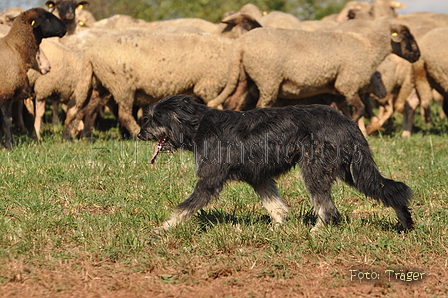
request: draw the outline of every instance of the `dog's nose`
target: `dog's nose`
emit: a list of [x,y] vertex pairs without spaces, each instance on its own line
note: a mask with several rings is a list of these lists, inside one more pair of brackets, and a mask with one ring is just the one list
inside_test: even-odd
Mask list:
[[148,140],[148,136],[145,134],[140,132],[137,134],[137,138],[141,140],[146,141]]

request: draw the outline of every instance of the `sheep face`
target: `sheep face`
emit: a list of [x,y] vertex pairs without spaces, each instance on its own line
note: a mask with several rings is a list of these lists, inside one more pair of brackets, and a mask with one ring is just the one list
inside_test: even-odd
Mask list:
[[407,60],[412,63],[418,60],[420,56],[420,52],[417,43],[407,27],[403,25],[399,24],[393,24],[390,29],[391,35],[391,42],[393,53]]
[[50,12],[56,11],[54,10],[57,9],[59,17],[65,24],[70,24],[75,22],[75,12],[76,8],[80,8],[84,6],[88,6],[90,4],[86,1],[79,2],[72,0],[58,0],[54,1],[48,1],[44,4],[48,7]]
[[36,36],[39,39],[56,36],[61,37],[65,35],[66,31],[66,27],[64,23],[52,14],[48,12],[41,8],[34,8],[23,13],[28,14],[28,23],[32,26]]
[[227,25],[221,33],[225,36],[229,38],[238,38],[245,33],[255,28],[263,27],[253,18],[247,14],[239,13],[235,13],[225,18],[220,22]]

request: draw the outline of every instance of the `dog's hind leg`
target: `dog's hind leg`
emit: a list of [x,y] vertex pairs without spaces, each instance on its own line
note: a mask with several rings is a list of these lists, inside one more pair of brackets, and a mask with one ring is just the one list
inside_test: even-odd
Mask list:
[[200,179],[196,184],[194,191],[190,195],[190,196],[177,206],[176,209],[167,220],[163,222],[162,226],[153,229],[153,232],[159,234],[179,224],[183,223],[189,219],[200,209],[206,206],[212,198],[217,197],[223,186],[223,183],[219,183],[217,184],[212,182],[207,179]]
[[331,195],[331,185],[335,179],[328,173],[324,172],[320,173],[315,173],[320,171],[311,172],[309,168],[302,167],[302,171],[303,179],[315,211],[318,217],[316,224],[312,229],[311,232],[316,232],[322,225],[331,223],[335,224],[339,223],[341,219],[341,215],[334,204]]
[[315,226],[311,230],[311,232],[315,232],[319,230],[323,226],[330,223],[337,224],[341,221],[341,216],[334,204],[329,193],[318,193],[320,194],[313,193],[315,194],[310,194],[310,198],[318,217]]
[[283,199],[278,193],[274,180],[268,180],[264,183],[256,184],[257,185],[252,185],[255,191],[259,194],[261,202],[262,202],[264,207],[266,208],[272,219],[273,223],[282,223],[286,217],[288,212],[288,208],[286,203]]

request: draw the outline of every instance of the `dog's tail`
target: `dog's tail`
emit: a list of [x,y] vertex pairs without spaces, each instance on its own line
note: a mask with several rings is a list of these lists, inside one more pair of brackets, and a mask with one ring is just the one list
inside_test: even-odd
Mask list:
[[350,163],[350,173],[354,185],[360,192],[381,202],[386,206],[394,209],[405,230],[413,230],[413,221],[408,206],[412,198],[412,191],[406,184],[383,177],[377,168],[370,151],[368,148],[359,147],[355,149],[355,154]]

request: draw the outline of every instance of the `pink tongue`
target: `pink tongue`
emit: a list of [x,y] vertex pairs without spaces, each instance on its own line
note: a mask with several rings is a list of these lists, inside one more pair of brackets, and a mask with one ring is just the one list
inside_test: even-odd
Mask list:
[[155,148],[154,153],[150,161],[151,164],[154,164],[156,158],[160,150],[159,149],[159,144],[158,142]]
[[157,143],[152,157],[150,161],[151,164],[154,164],[156,158],[162,147],[165,140],[165,137],[163,137],[159,139]]

